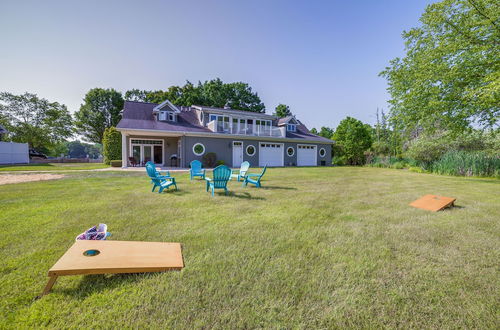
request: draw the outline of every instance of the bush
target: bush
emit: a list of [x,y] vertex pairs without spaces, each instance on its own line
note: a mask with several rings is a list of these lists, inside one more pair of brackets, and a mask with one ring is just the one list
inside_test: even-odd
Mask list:
[[495,176],[500,177],[500,157],[491,155],[485,152],[450,151],[444,155],[437,161],[432,164],[432,172],[440,174],[463,176]]
[[217,160],[216,165],[217,166],[221,165],[225,165],[225,162],[222,160]]
[[215,167],[216,161],[216,155],[214,152],[210,152],[203,155],[202,162],[204,166],[204,167],[211,168]]
[[110,127],[105,129],[103,137],[103,155],[105,164],[110,164],[110,160],[122,160],[122,141],[121,132],[117,131],[115,127]]
[[332,165],[338,166],[342,166],[346,165],[345,157],[341,156],[334,156],[332,159]]
[[365,157],[364,152],[369,149],[372,143],[371,134],[369,128],[360,121],[354,118],[348,117],[346,119],[342,120],[335,131],[333,138],[336,142],[334,146],[334,155],[336,155],[344,158],[345,163],[351,165],[363,165],[365,162]]
[[111,160],[110,163],[111,167],[121,167],[122,165],[122,160]]
[[406,163],[402,161],[398,161],[391,165],[391,168],[396,169],[402,169],[406,167]]
[[411,166],[410,168],[409,166],[409,171],[419,173],[427,173],[427,171],[420,167],[416,166]]

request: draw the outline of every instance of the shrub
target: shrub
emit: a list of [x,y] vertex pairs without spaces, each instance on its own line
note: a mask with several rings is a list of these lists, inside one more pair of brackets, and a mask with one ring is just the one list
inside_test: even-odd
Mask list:
[[225,162],[222,160],[217,160],[216,165],[217,166],[221,165],[225,165]]
[[346,164],[345,159],[343,156],[334,156],[332,159],[332,165],[341,166],[347,165]]
[[423,169],[423,168],[416,166],[411,166],[410,168],[409,166],[409,171],[419,173],[426,173],[428,172]]
[[211,168],[215,167],[216,161],[216,155],[214,152],[210,152],[203,155],[202,162],[204,166],[204,167]]
[[111,167],[121,167],[122,165],[122,160],[111,160],[110,163]]
[[391,165],[391,168],[398,169],[402,169],[406,167],[406,163],[402,161],[398,161]]
[[364,152],[369,149],[372,143],[371,134],[369,128],[360,121],[354,118],[348,117],[346,119],[342,120],[335,131],[333,138],[336,141],[334,153],[339,156],[344,157],[346,164],[353,165],[363,165],[365,162],[365,157]]
[[121,132],[117,131],[115,127],[110,127],[105,129],[103,137],[103,155],[105,164],[110,164],[110,160],[122,160],[122,141]]
[[444,155],[437,161],[432,164],[432,172],[440,174],[463,176],[495,176],[500,177],[500,157],[491,155],[486,152],[481,151],[477,152],[457,151],[450,151]]

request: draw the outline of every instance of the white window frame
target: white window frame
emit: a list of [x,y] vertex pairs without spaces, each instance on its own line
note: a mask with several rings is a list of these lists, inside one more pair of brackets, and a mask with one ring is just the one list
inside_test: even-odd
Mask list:
[[[295,148],[292,147],[294,146],[290,146],[285,149],[287,149],[286,151],[286,155],[289,157],[293,157],[295,154]],[[293,151],[292,155],[289,155],[288,152],[288,150],[291,148]]]
[[[325,148],[321,148],[318,153],[321,158],[324,158],[326,155],[326,150]],[[323,153],[325,154],[321,155],[322,151]]]
[[296,132],[296,124],[287,124],[287,131],[292,132]]
[[162,142],[161,147],[162,145],[162,163],[160,164],[154,164],[164,166],[165,162],[165,146],[164,148],[165,141],[162,139],[153,139],[137,137],[135,137],[129,139],[129,157],[133,157],[133,151],[132,146],[139,146],[140,148],[141,158],[138,162],[142,163],[144,159],[144,146],[152,146],[152,160],[154,160],[154,145],[159,146],[159,144],[148,144],[136,143],[132,143],[132,140],[139,140],[156,141],[160,141]]
[[278,167],[284,167],[285,163],[284,158],[284,154],[285,150],[284,143],[268,142],[261,142],[263,141],[259,142],[259,165],[260,167],[260,163],[261,147],[262,149],[261,145],[264,144],[274,144],[281,145],[281,151],[282,149],[281,158],[281,166]]
[[[200,142],[198,142],[194,144],[192,148],[193,154],[197,156],[201,156],[205,154],[206,150],[206,147]],[[201,145],[203,148],[203,152],[199,154],[197,152],[196,154],[195,148],[197,145]]]
[[[249,145],[247,145],[245,149],[246,154],[251,157],[255,156],[255,155],[257,152],[257,150],[255,146],[251,144]],[[254,150],[253,154],[251,154],[248,152],[248,148],[253,146]]]

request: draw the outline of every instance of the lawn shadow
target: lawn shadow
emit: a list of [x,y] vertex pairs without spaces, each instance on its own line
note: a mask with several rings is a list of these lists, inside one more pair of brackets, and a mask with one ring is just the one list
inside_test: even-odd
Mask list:
[[293,187],[276,186],[261,186],[260,189],[271,190],[297,190],[297,188]]
[[[226,196],[230,197],[243,199],[258,200],[265,200],[265,198],[261,197],[257,197],[253,196],[249,193],[245,192],[241,193],[236,193],[230,190]],[[223,196],[225,195],[224,192],[217,192],[216,194]]]
[[[80,297],[84,298],[90,295],[106,290],[114,289],[125,284],[133,284],[149,276],[152,273],[126,273],[122,274],[108,274],[88,275],[84,275],[82,279],[75,288],[58,289],[56,283],[52,291],[59,292],[79,298]],[[58,281],[64,280],[64,276],[58,278]]]

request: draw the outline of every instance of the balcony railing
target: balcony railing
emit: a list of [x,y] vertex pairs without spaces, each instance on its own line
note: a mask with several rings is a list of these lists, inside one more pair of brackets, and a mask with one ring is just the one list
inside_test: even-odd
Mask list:
[[222,133],[238,135],[257,136],[280,137],[286,137],[286,127],[277,127],[258,125],[252,124],[244,126],[236,125],[231,126],[230,123],[217,121],[214,120],[208,123],[207,127],[214,132],[218,133]]

